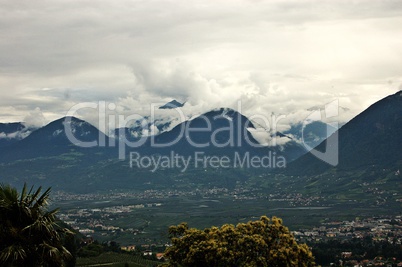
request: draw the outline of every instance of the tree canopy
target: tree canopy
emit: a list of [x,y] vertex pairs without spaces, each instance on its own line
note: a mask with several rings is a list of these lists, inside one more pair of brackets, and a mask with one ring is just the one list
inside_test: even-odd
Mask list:
[[58,209],[47,211],[50,191],[50,188],[41,194],[43,188],[39,187],[36,191],[32,187],[29,191],[25,184],[21,193],[11,186],[0,184],[0,266],[62,266],[64,260],[68,259],[71,255],[69,251],[63,246],[63,237],[67,234],[73,234],[68,229],[60,227],[57,223],[55,215]]
[[312,254],[307,245],[303,244],[298,244],[293,236],[286,227],[282,225],[282,220],[275,217],[271,219],[263,215],[260,220],[237,224],[236,226],[229,224],[224,225],[220,228],[216,227],[207,228],[203,230],[193,228],[189,228],[187,224],[183,223],[169,228],[169,236],[171,240],[172,246],[167,249],[165,254],[170,262],[165,266],[174,267],[210,267],[247,267],[256,266],[260,267],[271,266],[276,266],[280,267],[293,266],[305,267],[316,266]]

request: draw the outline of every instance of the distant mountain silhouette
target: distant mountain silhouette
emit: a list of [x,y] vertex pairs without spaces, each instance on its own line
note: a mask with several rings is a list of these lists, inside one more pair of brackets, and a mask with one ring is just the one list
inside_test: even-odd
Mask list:
[[[270,151],[284,156],[289,162],[302,155],[306,151],[296,142],[290,141],[283,146],[269,147],[260,145],[248,130],[250,128],[255,128],[252,122],[246,117],[234,110],[226,108],[220,108],[201,115],[191,120],[183,122],[177,125],[169,131],[148,138],[141,147],[135,148],[135,151],[147,154],[160,154],[165,155],[169,154],[173,151],[181,155],[193,155],[198,152],[213,156],[228,156],[233,157],[235,153],[243,154],[248,153],[252,155],[260,156],[267,155]],[[134,149],[127,148],[128,153]]]
[[[20,185],[24,182],[35,183],[59,189],[75,192],[90,192],[94,190],[110,190],[116,188],[129,188],[136,189],[148,187],[149,182],[157,183],[160,188],[171,186],[179,175],[184,175],[179,168],[162,168],[153,173],[149,169],[137,168],[131,169],[129,164],[130,152],[139,153],[143,156],[169,156],[173,153],[184,157],[191,158],[189,169],[185,175],[189,180],[182,186],[189,186],[193,178],[203,182],[234,187],[238,180],[244,180],[246,176],[269,171],[271,167],[256,169],[233,167],[234,157],[249,155],[247,166],[253,156],[283,156],[287,163],[304,153],[303,148],[295,142],[290,141],[283,146],[269,147],[259,145],[248,129],[255,127],[246,117],[231,109],[221,108],[206,113],[191,120],[183,122],[175,126],[172,130],[153,136],[146,135],[128,140],[128,137],[110,139],[92,125],[84,121],[73,117],[61,118],[35,131],[31,135],[24,139],[0,150],[0,177],[2,181],[16,185]],[[212,168],[210,173],[206,176],[202,165],[195,165],[195,153],[200,153],[204,156],[209,157],[213,156],[229,158],[231,163],[229,168]],[[98,140],[106,140],[104,148],[98,146],[86,148],[81,146]],[[119,160],[121,144],[125,150],[125,160]],[[131,147],[130,143],[139,141],[144,142],[137,147]],[[123,128],[120,134],[133,130]],[[120,143],[127,138],[128,144]],[[196,175],[202,171],[202,176]]]
[[[303,156],[291,163],[286,171],[291,174],[298,175],[318,174],[326,171],[332,168],[339,170],[354,170],[360,168],[372,167],[381,168],[391,167],[398,162],[402,162],[402,90],[394,94],[389,96],[375,103],[368,108],[339,129],[338,133],[339,139],[339,162],[338,166],[334,167],[322,161],[309,153]],[[325,151],[326,140],[317,147],[317,151]]]
[[[3,148],[0,152],[0,160],[4,162],[10,162],[15,160],[30,159],[41,157],[52,157],[73,151],[78,151],[85,154],[92,153],[96,150],[98,154],[102,152],[105,157],[116,158],[121,147],[118,142],[128,141],[125,147],[126,152],[136,151],[145,155],[158,154],[169,155],[172,151],[181,155],[193,155],[197,152],[201,152],[207,155],[220,156],[224,155],[233,157],[235,153],[257,155],[261,156],[266,155],[270,152],[274,152],[285,157],[287,161],[293,160],[304,153],[303,148],[295,142],[291,141],[283,146],[273,147],[266,147],[259,144],[247,129],[255,127],[247,118],[236,111],[229,109],[222,108],[208,112],[193,119],[179,124],[169,131],[153,136],[149,133],[151,127],[156,127],[158,131],[169,126],[169,122],[162,122],[155,126],[151,123],[144,125],[140,123],[136,124],[130,128],[116,129],[114,139],[110,138],[89,123],[74,117],[67,117],[56,120],[35,131],[25,139]],[[142,143],[133,149],[130,145],[137,142]],[[98,146],[97,143],[104,141],[104,145]],[[143,135],[144,130],[149,132]]]
[[[280,146],[263,146],[256,141],[251,130],[256,127],[248,118],[234,110],[226,108],[216,109],[179,124],[169,130],[153,136],[142,133],[151,127],[154,123],[122,129],[121,134],[141,133],[141,135],[132,135],[132,139],[116,136],[115,140],[109,138],[92,125],[82,120],[72,117],[62,118],[32,132],[28,137],[0,149],[0,177],[2,181],[17,185],[28,182],[74,192],[91,192],[98,190],[157,188],[164,188],[177,186],[189,188],[198,183],[210,186],[227,186],[234,188],[237,181],[248,182],[250,178],[256,187],[270,182],[269,177],[275,177],[275,187],[284,189],[291,183],[298,191],[308,185],[308,189],[318,192],[325,190],[337,193],[346,189],[334,183],[336,175],[354,175],[359,184],[365,180],[356,174],[370,175],[371,170],[387,168],[391,170],[397,165],[402,163],[402,92],[398,92],[374,104],[338,130],[339,138],[339,165],[335,167],[329,165],[309,154],[302,156],[306,151],[298,142],[300,125],[292,126],[290,131],[275,134],[280,137],[290,137],[288,142]],[[265,168],[222,168],[208,169],[192,166],[184,173],[174,168],[162,168],[153,172],[145,168],[130,168],[129,159],[130,152],[140,153],[141,155],[168,156],[173,152],[185,156],[194,156],[194,153],[202,153],[206,156],[231,157],[236,153],[240,155],[263,156],[272,153],[286,158],[287,169],[273,172]],[[317,122],[305,126],[304,132],[313,142],[328,134],[325,124]],[[126,160],[118,160],[119,150],[124,139],[133,142],[142,141],[141,145],[133,148],[130,143],[124,145]],[[81,147],[90,142],[104,140],[106,145],[87,148]],[[320,151],[325,151],[325,140],[315,148]],[[20,129],[18,125],[9,126],[8,133]],[[322,173],[326,173],[325,179],[318,179]],[[295,179],[304,175],[306,179]],[[167,121],[161,121],[159,125],[163,125]]]
[[338,129],[321,121],[312,121],[303,127],[303,123],[301,122],[291,125],[291,128],[287,130],[282,132],[283,135],[288,136],[297,140],[304,141],[304,143],[313,148],[322,143],[325,139],[331,135]]
[[[95,127],[84,121],[74,117],[65,117],[52,122],[47,125],[32,132],[28,137],[3,148],[0,152],[0,160],[9,162],[9,161],[33,158],[42,157],[54,156],[69,152],[72,150],[80,150],[82,145],[89,144],[88,142],[96,142],[99,140],[104,140],[108,143],[108,138]],[[72,138],[69,139],[66,130],[69,130]]]
[[161,109],[172,109],[180,107],[183,107],[184,105],[184,103],[181,103],[175,100],[173,100],[169,102],[158,108]]

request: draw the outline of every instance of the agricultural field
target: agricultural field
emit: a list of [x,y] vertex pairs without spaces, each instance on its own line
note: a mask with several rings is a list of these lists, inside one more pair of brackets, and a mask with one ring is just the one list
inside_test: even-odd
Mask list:
[[145,259],[138,255],[124,254],[120,253],[108,252],[104,253],[97,257],[77,258],[77,262],[76,266],[81,267],[79,266],[85,267],[83,266],[90,267],[100,266],[113,267],[151,267],[156,266],[161,262],[153,261]]
[[[200,195],[185,194],[166,197],[160,196],[156,198],[151,196],[139,198],[129,197],[118,199],[111,197],[107,200],[108,196],[98,195],[99,200],[59,201],[53,204],[61,208],[62,219],[66,221],[74,221],[73,227],[77,227],[81,230],[85,229],[94,230],[89,235],[102,242],[115,241],[122,245],[141,244],[156,244],[161,253],[164,249],[164,245],[168,242],[168,227],[186,221],[190,227],[203,228],[222,225],[228,223],[235,224],[257,219],[262,215],[282,217],[286,226],[295,231],[314,227],[327,220],[352,220],[358,217],[366,217],[395,214],[400,206],[399,202],[391,202],[386,205],[376,205],[372,202],[369,206],[365,201],[360,202],[352,199],[347,195],[339,194],[336,198],[306,197],[300,194],[282,194],[267,196],[257,192],[245,194],[238,194],[234,196],[225,191],[207,195]],[[111,208],[116,209],[115,213],[108,212]],[[81,210],[85,210],[84,214],[77,215]]]

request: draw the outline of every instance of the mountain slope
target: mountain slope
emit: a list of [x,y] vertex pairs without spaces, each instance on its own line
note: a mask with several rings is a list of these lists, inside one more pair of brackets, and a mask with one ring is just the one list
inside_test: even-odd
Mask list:
[[310,147],[314,148],[335,132],[338,129],[330,125],[320,121],[313,121],[303,126],[303,123],[292,124],[290,129],[282,132],[284,135],[292,137],[298,140],[302,141]]
[[140,139],[151,135],[155,135],[163,132],[167,130],[172,122],[166,118],[158,118],[151,121],[149,117],[144,117],[134,122],[131,126],[123,128],[118,128],[114,130],[112,134],[114,137],[123,141],[125,139],[131,142],[133,142]]
[[[402,90],[394,94],[389,96],[375,103],[368,108],[345,125],[338,131],[339,141],[339,164],[334,168],[339,171],[370,167],[383,168],[391,167],[398,162],[402,161]],[[308,153],[290,164],[287,173],[292,174],[303,175],[318,174],[332,169],[333,167]],[[326,140],[316,148],[320,151],[325,151]]]
[[[250,132],[249,129],[255,129],[253,123],[246,117],[234,110],[225,108],[220,108],[201,115],[191,120],[180,123],[171,130],[154,136],[150,136],[142,145],[134,149],[137,153],[169,155],[172,152],[185,156],[194,156],[195,153],[201,153],[211,156],[228,156],[232,158],[237,154],[242,155],[248,153],[252,156],[263,156],[274,152],[285,157],[287,162],[291,161],[305,153],[304,149],[294,141],[290,141],[286,144],[282,146],[273,146],[269,147],[260,145]],[[126,149],[129,152],[134,150],[129,147]],[[137,139],[140,142],[144,141]]]
[[[272,167],[253,168],[247,165],[253,156],[261,157],[271,155],[285,157],[286,163],[305,152],[303,148],[295,142],[290,141],[283,146],[271,147],[262,146],[253,137],[249,130],[255,127],[246,117],[231,109],[216,109],[193,119],[179,124],[170,131],[153,136],[148,136],[127,141],[127,144],[121,143],[123,139],[113,139],[109,141],[107,137],[92,125],[76,118],[63,118],[53,122],[34,132],[28,137],[19,142],[4,148],[0,152],[0,179],[15,185],[20,185],[24,182],[34,183],[74,192],[91,192],[97,190],[156,188],[163,188],[175,186],[188,187],[195,183],[207,185],[229,186],[234,187],[237,181],[245,181],[249,175],[256,175],[269,171]],[[175,166],[159,166],[153,172],[153,167],[130,167],[130,152],[138,153],[145,157],[144,165],[151,164],[149,159],[169,158],[169,163]],[[207,158],[215,157],[229,159],[228,167],[221,168],[219,163],[195,164],[195,153],[200,153]],[[75,145],[102,139],[106,139],[105,146],[85,148]],[[233,165],[236,152],[243,161],[244,155],[249,155],[244,168]],[[183,173],[183,165],[179,166],[175,164],[182,158],[191,160]],[[126,156],[124,160],[119,160],[119,151],[124,148]],[[71,141],[65,133],[72,133],[77,140]],[[131,147],[130,142],[143,141],[139,146]],[[180,158],[170,158],[171,153],[178,154]],[[265,165],[270,164],[265,160]]]
[[[80,150],[85,149],[75,145],[84,145],[99,140],[104,140],[108,143],[108,138],[95,127],[85,121],[72,117],[65,117],[52,122],[45,126],[32,132],[28,137],[8,146],[3,148],[0,152],[0,158],[1,162],[8,162],[18,160],[33,158],[55,156],[75,150]],[[72,133],[67,136],[66,132]]]
[[15,123],[0,123],[0,147],[8,146],[21,140],[28,136],[31,132],[35,130],[34,128],[30,127],[26,127],[24,123],[17,122]]

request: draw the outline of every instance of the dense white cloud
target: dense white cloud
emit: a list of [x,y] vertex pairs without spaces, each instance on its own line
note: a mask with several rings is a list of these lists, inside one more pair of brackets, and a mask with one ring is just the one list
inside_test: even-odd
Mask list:
[[30,112],[23,120],[25,126],[29,128],[31,127],[34,128],[38,128],[43,126],[46,124],[46,120],[43,114],[40,109],[41,108],[35,108],[35,110]]
[[[38,107],[47,121],[64,116],[71,107],[80,102],[97,101],[113,102],[117,107],[110,113],[150,115],[152,102],[162,104],[171,100],[187,101],[182,113],[188,118],[217,107],[238,108],[241,100],[241,112],[248,116],[261,115],[268,117],[285,115],[278,127],[286,128],[289,122],[296,122],[308,116],[310,107],[321,106],[335,99],[350,111],[341,112],[339,119],[344,122],[378,100],[401,89],[402,27],[402,3],[398,1],[250,1],[139,1],[56,1],[42,0],[38,1],[1,1],[0,15],[0,121],[21,121]],[[97,111],[84,110],[79,115],[97,125]],[[162,116],[170,113],[177,118],[175,111],[155,111]]]

